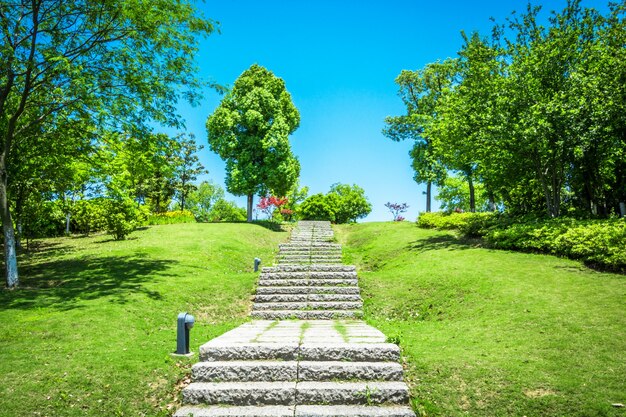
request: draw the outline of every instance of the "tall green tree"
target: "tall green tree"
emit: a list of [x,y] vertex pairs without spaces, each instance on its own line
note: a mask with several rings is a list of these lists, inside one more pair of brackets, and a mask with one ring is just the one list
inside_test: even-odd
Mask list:
[[226,177],[225,182],[227,190],[233,195],[247,195],[247,220],[252,222],[253,196],[270,194],[284,196],[299,178],[300,166],[290,147],[289,136],[299,127],[300,115],[282,79],[277,77],[270,71],[258,65],[254,64],[240,75],[233,87],[207,121],[208,138],[210,149],[218,154],[226,163]]
[[16,0],[0,2],[0,61],[2,65],[0,71],[0,212],[4,236],[6,281],[10,288],[19,284],[15,246],[15,233],[9,205],[11,199],[8,188],[10,168],[20,158],[15,153],[21,143],[27,146],[40,140],[37,130],[46,131],[61,123],[78,123],[104,128],[133,127],[140,130],[148,130],[150,121],[173,125],[179,124],[174,105],[180,96],[196,103],[200,84],[194,75],[196,68],[193,61],[199,37],[215,30],[212,22],[198,15],[193,5],[186,1],[157,0],[146,2],[128,0],[96,2],[86,1]]
[[425,131],[437,116],[437,106],[442,95],[453,84],[455,72],[455,60],[448,59],[442,62],[431,63],[421,70],[413,71],[403,70],[395,81],[399,88],[398,94],[406,107],[406,114],[399,116],[390,116],[385,119],[386,126],[383,130],[383,134],[394,141],[413,140],[414,145],[410,152],[413,167],[415,174],[414,178],[417,183],[426,183],[426,211],[431,212],[432,184],[442,180],[445,176],[445,168],[437,159],[433,151],[432,138]]
[[180,209],[185,211],[185,205],[187,197],[190,193],[196,189],[195,182],[198,176],[208,172],[200,162],[197,152],[203,149],[202,145],[196,145],[195,138],[192,133],[187,139],[183,134],[177,138],[179,146],[175,163],[176,167],[175,172],[175,190],[179,201]]

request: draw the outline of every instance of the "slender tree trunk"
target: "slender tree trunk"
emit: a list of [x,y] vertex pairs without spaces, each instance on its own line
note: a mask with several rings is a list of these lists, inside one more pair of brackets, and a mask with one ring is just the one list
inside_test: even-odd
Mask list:
[[23,228],[21,220],[18,219],[16,222],[16,248],[20,249],[22,248],[21,241],[23,230]]
[[252,218],[253,202],[253,194],[248,194],[247,199],[247,222],[252,222]]
[[431,200],[432,182],[430,181],[427,182],[426,191],[426,212],[431,212]]
[[7,191],[7,180],[6,171],[2,169],[2,173],[0,181],[0,210],[4,239],[5,265],[6,284],[10,288],[16,287],[19,283],[19,278],[17,264],[16,248],[15,233],[10,213]]
[[626,203],[622,201],[623,202],[619,202],[619,206],[621,217],[626,217]]
[[66,223],[65,234],[68,235],[70,234],[70,227],[71,213],[68,211],[66,214]]
[[488,201],[489,209],[490,211],[495,212],[496,210],[496,206],[494,193],[492,192],[488,192]]
[[474,213],[476,211],[475,206],[475,187],[474,187],[472,175],[467,175],[469,189],[470,207],[470,212]]

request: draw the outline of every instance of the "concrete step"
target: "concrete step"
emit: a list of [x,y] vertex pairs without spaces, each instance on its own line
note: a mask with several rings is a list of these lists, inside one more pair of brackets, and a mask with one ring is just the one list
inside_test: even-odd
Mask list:
[[398,405],[380,406],[354,405],[337,405],[333,406],[325,405],[302,405],[296,407],[294,416],[297,417],[415,417],[415,414],[410,407],[406,405],[402,406]]
[[280,381],[336,381],[340,380],[383,381],[402,381],[402,366],[396,362],[357,362],[335,361],[260,361],[256,360],[244,361],[232,361],[198,362],[192,366],[192,381],[197,382],[242,382],[265,381],[273,382]]
[[290,287],[297,286],[357,286],[359,281],[355,278],[353,279],[260,279],[258,283],[258,287],[292,286]]
[[344,301],[363,302],[359,294],[261,294],[254,297],[254,302],[295,302],[318,301]]
[[198,362],[192,366],[192,380],[195,382],[208,382],[259,381],[295,381],[297,378],[298,363],[295,361],[281,361],[277,360],[271,361],[239,361],[236,360],[232,361]]
[[183,399],[183,403],[192,405],[203,404],[215,405],[222,404],[242,406],[277,405],[295,405],[296,381],[284,382],[275,382],[261,381],[259,382],[195,382],[190,384],[182,391]]
[[334,243],[324,242],[318,243],[312,242],[310,243],[285,243],[279,244],[279,249],[302,249],[300,248],[309,249],[313,249],[317,248],[326,249],[342,249],[342,245]]
[[338,287],[326,286],[261,286],[257,288],[257,295],[276,294],[350,294],[360,294],[360,290],[358,286],[342,286]]
[[352,381],[358,380],[365,381],[402,381],[403,375],[403,370],[401,365],[396,362],[357,362],[335,361],[300,361],[298,364],[298,381],[339,381],[339,380]]
[[369,381],[367,382],[299,382],[297,385],[297,395],[296,404],[303,404],[340,405],[349,405],[360,404],[364,405],[395,404],[406,405],[409,401],[409,391],[407,386],[404,382],[390,381],[376,382]]
[[306,302],[256,302],[253,306],[253,310],[354,310],[363,308],[363,303],[358,301],[354,302],[350,301],[308,301]]
[[356,271],[355,266],[351,265],[278,265],[271,267],[263,267],[261,273],[273,272],[349,272]]
[[389,405],[391,406],[339,405],[330,406],[326,405],[275,406],[200,406],[187,406],[183,407],[174,414],[174,417],[291,417],[409,417],[415,417],[415,414],[409,406]]
[[360,310],[310,310],[306,311],[296,310],[255,310],[250,313],[251,317],[255,319],[280,320],[292,319],[311,320],[327,320],[343,318],[361,318],[364,313]]
[[328,266],[337,265],[341,265],[342,260],[310,260],[306,261],[300,260],[301,261],[289,260],[284,260],[278,259],[277,262],[280,265],[285,265],[289,266],[294,265],[321,265]]
[[200,361],[234,361],[257,360],[278,360],[289,361],[297,359],[299,344],[295,342],[293,343],[237,343],[239,344],[227,343],[221,344],[209,342],[200,346],[199,353]]
[[[184,406],[175,413],[173,417],[263,417],[293,417],[295,412],[295,406],[226,406],[222,405],[216,406],[206,406],[199,405],[195,406]],[[329,417],[334,414],[328,414],[324,416]],[[314,416],[315,414],[308,414]],[[317,414],[321,417],[321,414]]]
[[400,351],[397,345],[389,343],[313,343],[304,343],[299,346],[298,356],[301,361],[341,361],[364,362],[398,362],[400,358]]
[[338,271],[308,271],[304,272],[262,272],[259,279],[352,279],[358,277],[355,271],[346,272]]
[[277,258],[281,260],[305,261],[309,260],[322,261],[339,261],[342,259],[341,255],[331,255],[319,254],[321,255],[313,254],[278,254]]

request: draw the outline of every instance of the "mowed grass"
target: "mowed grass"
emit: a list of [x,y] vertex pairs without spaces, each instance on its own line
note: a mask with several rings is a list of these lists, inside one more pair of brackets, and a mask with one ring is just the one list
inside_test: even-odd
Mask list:
[[133,233],[127,241],[113,241],[107,236],[81,237],[37,240],[33,253],[20,255],[21,288],[14,291],[0,290],[0,416],[169,416],[177,406],[179,387],[197,358],[174,358],[169,355],[176,349],[176,317],[179,312],[186,311],[196,316],[196,324],[191,333],[191,350],[197,353],[199,345],[245,321],[258,275],[252,271],[254,257],[260,257],[265,265],[272,264],[278,243],[287,239],[287,233],[271,231],[258,225],[238,224],[176,224],[150,227]]
[[411,388],[415,409],[424,416],[626,416],[626,410],[612,405],[626,402],[626,276],[595,272],[576,262],[549,256],[482,249],[475,242],[459,240],[452,233],[420,229],[410,222],[396,223],[370,223],[334,227],[340,242],[344,244],[345,261],[358,265],[367,321],[384,332],[390,340],[399,342],[406,362],[407,380]]

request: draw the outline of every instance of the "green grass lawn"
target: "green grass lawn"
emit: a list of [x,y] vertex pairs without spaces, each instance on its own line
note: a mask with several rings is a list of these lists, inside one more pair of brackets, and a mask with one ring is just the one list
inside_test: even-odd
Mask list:
[[475,242],[459,240],[452,233],[420,229],[410,222],[397,223],[370,223],[335,227],[339,241],[344,244],[345,261],[358,265],[367,321],[387,334],[391,341],[399,341],[406,363],[407,381],[411,387],[415,408],[425,416],[626,416],[626,409],[613,407],[613,403],[626,403],[626,276],[595,272],[584,267],[581,263],[549,256],[482,249]]
[[0,416],[163,416],[171,414],[178,400],[177,386],[197,358],[172,358],[169,353],[176,349],[176,314],[186,310],[197,318],[191,334],[192,351],[197,352],[199,345],[247,320],[247,315],[258,274],[252,272],[254,257],[259,256],[267,264],[272,263],[278,243],[287,239],[287,233],[271,231],[258,225],[236,224],[177,224],[151,227],[135,232],[125,241],[114,241],[105,236],[46,239],[33,242],[36,250],[20,256],[21,288],[14,291],[0,290]]

